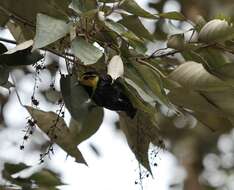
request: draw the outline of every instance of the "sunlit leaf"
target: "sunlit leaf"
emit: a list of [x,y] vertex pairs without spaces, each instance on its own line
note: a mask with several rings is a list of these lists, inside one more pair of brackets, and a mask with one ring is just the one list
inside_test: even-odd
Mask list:
[[114,55],[116,56],[113,56],[109,63],[107,67],[107,73],[111,76],[113,80],[117,79],[119,77],[123,76],[124,72],[124,67],[123,62],[120,56],[118,55]]
[[88,42],[82,38],[76,38],[72,43],[72,50],[75,55],[79,58],[84,65],[88,65],[96,63],[102,56],[103,55],[102,51]]
[[27,41],[26,41],[18,45],[16,45],[16,47],[12,49],[11,49],[8,51],[3,54],[12,54],[18,52],[16,51],[20,51],[30,48],[33,44],[33,40],[29,40]]
[[231,38],[234,37],[234,29],[233,25],[228,23],[227,21],[218,19],[214,19],[205,24],[201,30],[199,34],[199,40],[203,42],[210,42],[212,43],[217,42],[221,42]]
[[55,18],[39,13],[37,16],[36,35],[34,41],[33,49],[38,49],[46,46],[51,44],[56,41],[62,38],[69,33],[71,24],[66,22],[66,21]]
[[190,61],[181,65],[171,73],[168,77],[168,78],[177,82],[183,86],[185,88],[193,90],[200,90],[207,91],[230,88],[230,86],[215,76],[206,71],[206,69],[202,66],[204,65],[194,62]]

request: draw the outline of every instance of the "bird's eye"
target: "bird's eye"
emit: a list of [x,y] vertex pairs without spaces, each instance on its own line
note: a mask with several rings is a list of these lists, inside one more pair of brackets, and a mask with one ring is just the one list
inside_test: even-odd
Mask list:
[[84,80],[88,80],[90,78],[88,76],[84,76],[83,78]]

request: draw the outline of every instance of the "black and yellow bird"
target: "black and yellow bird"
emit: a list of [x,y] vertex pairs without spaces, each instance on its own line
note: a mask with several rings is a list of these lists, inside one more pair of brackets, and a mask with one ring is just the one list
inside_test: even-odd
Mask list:
[[131,102],[128,97],[124,94],[120,83],[116,80],[113,80],[111,76],[107,74],[99,74],[96,72],[85,72],[81,77],[79,81],[89,95],[90,98],[94,101],[96,105],[112,110],[117,111],[125,111],[127,115],[131,118],[135,118],[134,117],[136,113],[136,108],[134,108]]

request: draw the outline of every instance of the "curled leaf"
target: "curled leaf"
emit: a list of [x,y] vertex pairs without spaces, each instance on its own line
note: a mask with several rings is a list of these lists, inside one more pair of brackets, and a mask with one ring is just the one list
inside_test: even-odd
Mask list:
[[120,77],[123,76],[124,72],[124,67],[123,62],[120,56],[118,55],[114,55],[116,56],[113,56],[109,63],[107,67],[107,73],[111,76],[113,80],[115,80]]
[[212,43],[217,42],[221,42],[231,38],[234,36],[234,29],[233,25],[228,23],[227,21],[218,19],[214,19],[205,24],[202,28],[199,34],[199,40],[203,42],[210,42]]

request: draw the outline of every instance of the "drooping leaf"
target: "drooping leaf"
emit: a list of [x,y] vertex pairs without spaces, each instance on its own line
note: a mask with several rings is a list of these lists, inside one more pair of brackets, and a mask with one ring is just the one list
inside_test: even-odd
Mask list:
[[199,34],[199,40],[203,42],[213,43],[216,42],[221,42],[234,37],[234,29],[233,25],[229,24],[227,21],[218,19],[214,19],[205,24],[201,30]]
[[26,106],[27,109],[30,114],[33,118],[33,119],[37,121],[37,126],[46,134],[47,134],[50,139],[57,144],[67,152],[70,156],[75,157],[76,161],[76,162],[81,163],[87,164],[81,153],[77,147],[76,140],[71,133],[66,125],[66,124],[62,118],[53,112],[46,112],[32,107]]
[[174,11],[170,12],[162,13],[158,14],[159,17],[169,19],[177,20],[181,21],[185,21],[186,20],[185,16],[181,13],[179,12]]
[[151,34],[150,33],[144,26],[138,17],[134,15],[128,15],[122,14],[123,19],[122,19],[119,21],[118,22],[123,25],[131,31],[140,38],[144,38],[151,41],[154,39],[153,35]]
[[146,11],[138,5],[136,1],[134,0],[125,0],[120,4],[120,8],[134,15],[136,15],[142,17],[153,19],[157,19],[158,17]]
[[169,103],[165,94],[162,84],[162,80],[158,74],[150,68],[144,65],[137,63],[133,65],[134,66],[138,72],[145,83],[152,92],[154,96],[154,97],[157,101],[158,102],[162,104],[168,105]]
[[71,23],[67,23],[66,21],[55,18],[39,13],[37,16],[36,33],[36,35],[34,41],[33,50],[41,48],[49,45],[58,40],[62,38],[69,33],[71,25]]
[[18,45],[14,48],[8,51],[1,55],[0,56],[0,62],[1,64],[5,64],[7,66],[14,66],[29,65],[33,64],[37,62],[43,58],[43,56],[38,52],[40,51],[35,51],[31,52],[32,46],[31,48],[33,41],[31,40],[29,40]]
[[113,56],[109,63],[107,67],[107,73],[111,76],[113,80],[115,80],[120,77],[123,76],[124,72],[124,67],[123,62],[120,56],[118,55],[114,55],[116,56]]
[[103,113],[103,108],[99,107],[98,107],[90,100],[88,95],[82,86],[78,85],[76,80],[75,80],[74,76],[66,75],[68,76],[62,76],[61,80],[60,81],[61,90],[65,103],[66,106],[70,113],[72,117],[69,129],[74,138],[76,143],[79,144],[94,134],[99,128],[103,120],[104,112]]
[[102,51],[88,42],[82,38],[76,38],[72,43],[72,50],[76,57],[78,57],[84,65],[88,65],[96,63],[102,56],[103,55]]
[[156,101],[139,86],[133,81],[130,79],[126,77],[124,78],[124,82],[123,84],[125,88],[126,92],[132,101],[133,104],[135,104],[135,107],[145,112],[152,113],[154,112],[155,102]]
[[148,151],[150,142],[154,143],[152,144],[157,144],[158,140],[158,128],[151,123],[147,114],[139,110],[134,118],[135,119],[131,119],[124,114],[122,113],[118,114],[120,115],[120,127],[124,133],[127,139],[128,145],[135,155],[138,161],[152,174],[149,162],[148,155]]
[[82,123],[78,122],[75,120],[71,120],[69,129],[70,127],[71,132],[76,139],[77,139],[76,143],[79,144],[89,138],[97,132],[103,122],[104,112],[103,108],[99,107],[93,107],[89,109],[85,118]]
[[62,94],[66,107],[69,111],[71,115],[73,118],[81,123],[82,123],[88,113],[88,107],[93,105],[91,103],[89,100],[89,97],[87,93],[82,86],[78,85],[78,82],[74,75],[71,76],[67,75],[62,75],[60,81],[60,85]]
[[69,8],[73,9],[73,10],[79,14],[89,11],[93,9],[96,9],[97,7],[97,1],[95,0],[72,0],[71,5],[70,3]]

